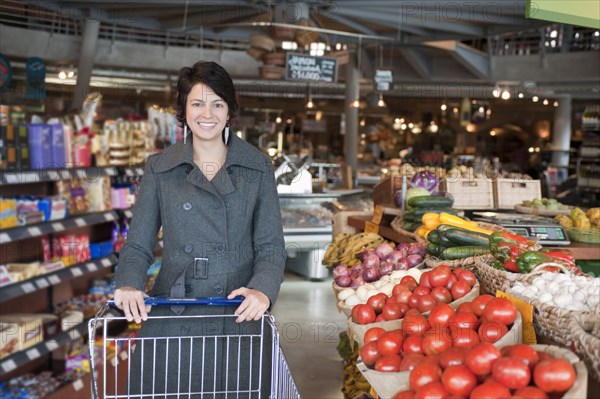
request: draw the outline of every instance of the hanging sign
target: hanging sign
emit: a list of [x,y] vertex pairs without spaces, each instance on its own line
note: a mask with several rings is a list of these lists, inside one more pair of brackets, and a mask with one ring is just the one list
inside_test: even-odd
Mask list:
[[0,53],[0,88],[8,87],[11,81],[12,77],[12,67],[9,60],[4,54]]
[[334,83],[337,81],[337,58],[311,56],[303,54],[293,53],[287,53],[286,64],[286,80],[293,80],[312,81]]
[[375,81],[376,91],[383,92],[392,90],[393,84],[393,74],[391,70],[376,70],[374,78]]
[[41,58],[35,57],[31,57],[26,62],[26,98],[33,100],[42,100],[46,98],[45,78],[46,74],[45,62]]

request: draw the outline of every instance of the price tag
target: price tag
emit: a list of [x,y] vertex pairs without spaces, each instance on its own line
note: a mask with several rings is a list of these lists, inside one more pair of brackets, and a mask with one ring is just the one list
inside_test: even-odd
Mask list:
[[69,332],[69,333],[71,340],[74,340],[80,337],[81,335],[81,334],[77,329],[73,329],[73,330]]
[[71,176],[68,170],[63,170],[60,172],[62,180],[66,180],[70,179]]
[[86,178],[87,176],[87,174],[85,170],[79,169],[76,171],[77,177],[82,178]]
[[109,258],[105,258],[101,260],[101,262],[102,266],[107,267],[111,266],[113,263]]
[[137,170],[137,174],[140,176],[143,176],[144,174],[144,170],[142,168],[138,168]]
[[86,221],[82,218],[76,218],[75,221],[74,221],[77,226],[81,227],[86,225],[87,224]]
[[10,359],[2,363],[2,369],[3,369],[5,373],[7,373],[15,369],[17,366],[14,360]]
[[379,205],[376,205],[375,207],[373,216],[371,221],[375,224],[379,225],[381,222],[383,215],[383,206]]
[[19,182],[18,176],[15,174],[6,174],[5,177],[7,183],[10,184],[14,184]]
[[48,275],[48,280],[52,285],[56,285],[60,283],[61,282],[60,278],[56,275],[50,275],[49,277]]
[[365,221],[365,227],[364,232],[370,233],[374,233],[379,234],[379,225],[376,224],[370,221]]
[[121,359],[122,360],[124,361],[128,359],[128,353],[125,351],[121,351],[120,355],[119,355]]
[[30,282],[22,284],[22,290],[26,293],[30,293],[36,291],[36,289],[34,285]]
[[118,358],[116,357],[115,357],[111,359],[111,363],[113,367],[117,367],[117,366],[119,362]]
[[57,341],[55,340],[51,340],[46,342],[46,346],[47,350],[52,352],[52,351],[56,350],[59,346]]
[[47,280],[44,278],[42,278],[35,281],[35,282],[39,289],[43,289],[49,286],[49,284]]
[[31,236],[37,236],[42,235],[42,232],[39,227],[31,227],[27,229],[28,234]]
[[35,348],[32,348],[26,352],[26,355],[29,360],[33,360],[40,357],[41,356],[39,351]]
[[512,302],[521,314],[522,318],[522,339],[523,343],[528,344],[536,344],[537,342],[536,336],[533,323],[533,306],[530,304],[511,295],[501,291],[496,291],[496,297],[501,298],[505,298]]
[[24,173],[23,176],[23,182],[28,183],[32,182],[36,182],[39,180],[39,176],[38,173],[34,172],[30,172],[28,173]]
[[94,263],[89,263],[85,265],[87,266],[86,267],[89,272],[93,272],[97,270],[98,269],[96,264]]
[[74,381],[72,385],[74,390],[74,391],[78,391],[84,388],[84,384],[82,380],[81,379],[77,379],[79,380]]
[[71,268],[71,272],[74,277],[78,277],[83,275],[83,274],[82,270],[78,267],[74,267],[76,268]]
[[106,168],[106,174],[109,176],[115,176],[117,173],[116,169],[111,167],[112,168]]
[[57,223],[52,223],[52,227],[54,231],[59,232],[65,230],[65,228],[63,224],[61,223],[55,222]]
[[114,220],[114,215],[111,213],[106,213],[105,215],[104,213],[104,218],[106,221],[110,221]]
[[133,216],[132,211],[128,210],[125,211],[125,216],[128,218],[132,218]]
[[11,240],[10,236],[6,233],[0,233],[0,243],[4,244],[5,243],[10,242]]
[[60,180],[60,175],[58,171],[48,170],[46,171],[45,171],[47,179],[52,181],[56,181]]

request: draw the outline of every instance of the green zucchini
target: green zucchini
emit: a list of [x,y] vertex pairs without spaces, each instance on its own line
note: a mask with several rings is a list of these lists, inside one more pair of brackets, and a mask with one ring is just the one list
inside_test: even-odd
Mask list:
[[438,256],[439,254],[438,246],[437,245],[430,242],[431,243],[427,244],[426,249],[427,253],[432,254],[430,255]]
[[440,255],[441,259],[447,260],[451,260],[462,259],[474,256],[484,255],[490,253],[489,247],[475,246],[460,246],[458,247],[453,247],[444,249]]
[[419,222],[405,222],[402,224],[402,228],[407,231],[413,232],[422,224]]
[[425,196],[420,196],[418,197],[412,197],[408,202],[408,206],[416,208],[451,208],[453,204],[453,200],[449,198],[445,197]]
[[436,245],[440,243],[440,235],[437,231],[433,230],[427,236],[427,240],[431,243],[436,244]]
[[464,230],[464,229],[457,228],[455,229],[450,229],[444,232],[444,236],[455,243],[462,246],[476,246],[489,247],[489,240],[488,236],[482,233]]
[[421,218],[423,217],[412,214],[407,214],[409,213],[402,215],[402,219],[405,221],[413,223],[419,222],[420,224]]

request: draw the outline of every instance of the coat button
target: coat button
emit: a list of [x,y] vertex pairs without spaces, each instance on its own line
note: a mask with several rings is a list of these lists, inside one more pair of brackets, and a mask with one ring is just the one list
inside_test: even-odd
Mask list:
[[225,248],[225,245],[223,244],[219,244],[217,247],[217,252],[221,253],[224,252]]
[[215,291],[218,295],[222,295],[224,292],[224,287],[220,284],[216,284],[214,287]]
[[189,202],[187,202],[183,204],[183,209],[187,211],[191,210],[192,208],[192,204]]
[[193,248],[191,245],[186,245],[184,249],[185,252],[189,254],[190,253],[192,252]]
[[225,203],[225,207],[228,211],[230,208],[230,203],[228,202]]
[[232,174],[233,172],[233,168],[230,166],[229,165],[226,169],[226,170],[228,174]]
[[190,330],[189,326],[185,325],[186,326],[181,326],[180,330],[182,334],[187,334],[191,331]]

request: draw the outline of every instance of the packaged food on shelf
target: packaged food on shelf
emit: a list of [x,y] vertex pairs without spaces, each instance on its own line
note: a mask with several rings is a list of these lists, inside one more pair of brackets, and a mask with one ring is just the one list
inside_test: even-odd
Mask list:
[[0,339],[0,359],[10,355],[18,350],[19,340],[18,336],[14,332],[14,326],[8,323],[0,322],[0,337],[3,339]]
[[0,399],[41,399],[46,397],[57,389],[62,384],[53,376],[51,372],[47,371],[39,374],[28,373],[15,377],[4,383],[0,383]]
[[111,240],[95,243],[89,243],[90,258],[95,259],[107,256],[113,253],[113,241]]
[[77,310],[69,310],[67,311],[59,312],[60,316],[60,327],[62,331],[67,331],[82,323],[84,319],[84,312]]
[[88,197],[90,205],[89,210],[91,212],[98,212],[112,209],[110,177],[104,176],[95,178],[88,181]]
[[40,316],[36,314],[2,314],[0,317],[0,322],[10,327],[4,330],[2,336],[2,340],[10,340],[16,337],[18,341],[16,345],[16,350],[19,351],[26,349],[44,340],[43,336],[42,321]]
[[80,178],[75,178],[68,181],[61,181],[57,182],[57,188],[60,195],[66,197],[68,200],[68,213],[71,215],[79,214],[88,212],[90,208],[90,205],[87,193],[87,181]]
[[36,261],[35,262],[25,263],[8,263],[6,266],[7,271],[11,276],[12,282],[14,283],[26,280],[39,275],[43,274],[45,271],[40,262]]
[[43,222],[45,218],[44,212],[40,210],[38,206],[39,200],[33,197],[23,197],[25,196],[17,198],[17,213],[18,225],[21,226],[30,224],[34,224]]
[[18,226],[17,225],[17,201],[14,199],[4,198],[0,198],[0,229],[6,229]]

